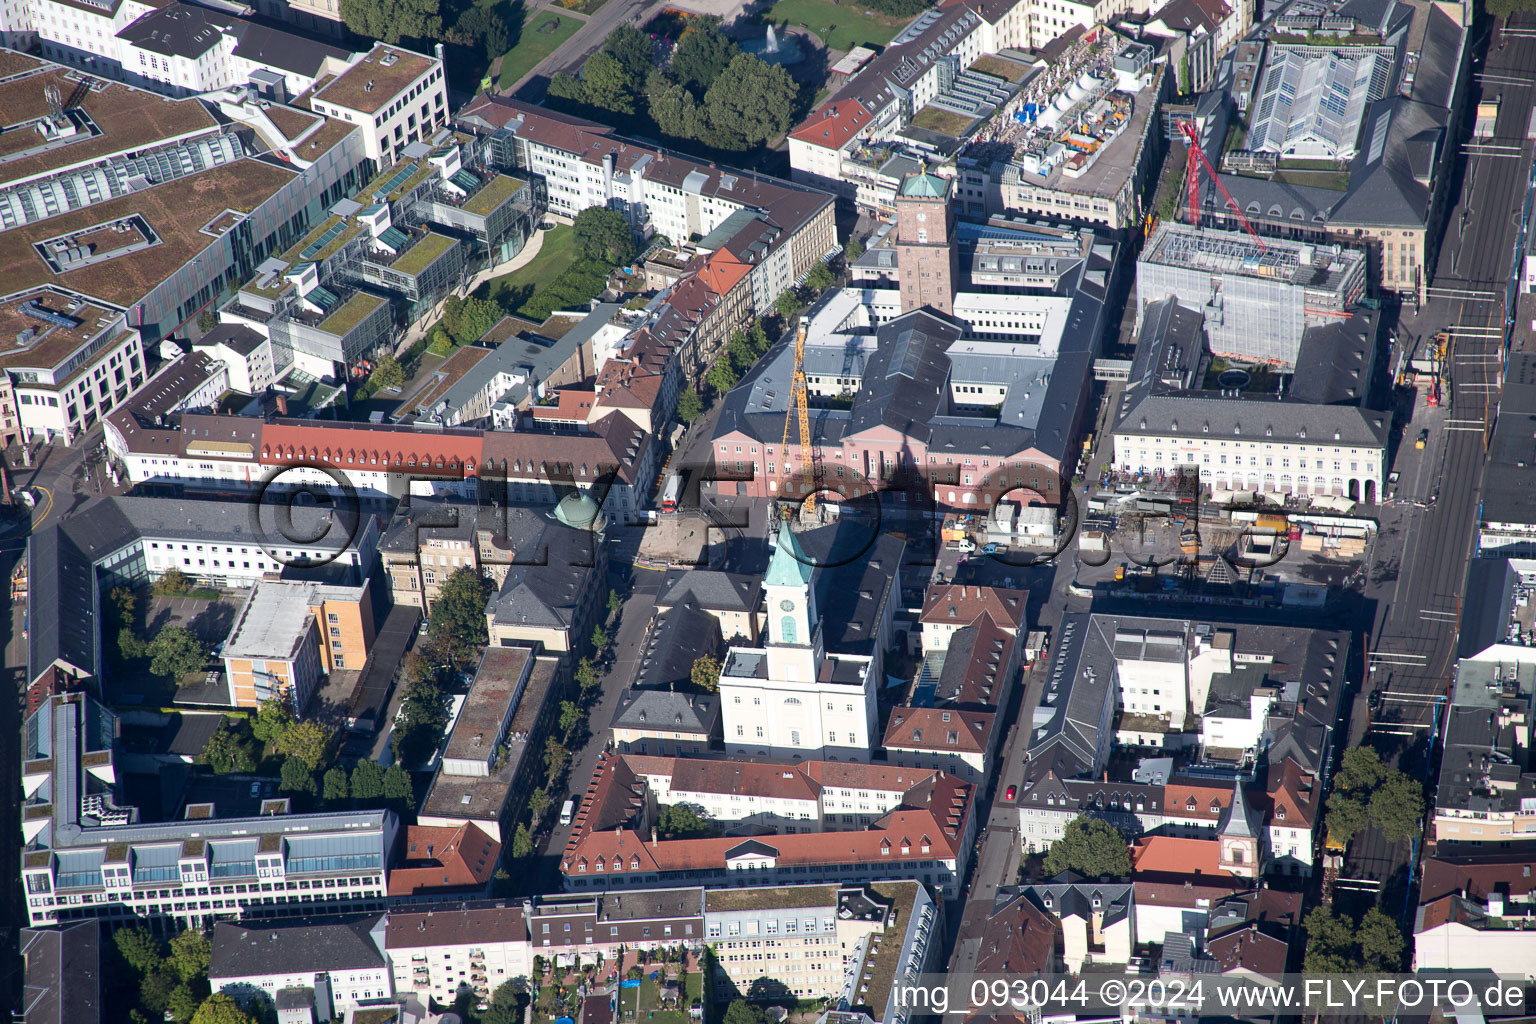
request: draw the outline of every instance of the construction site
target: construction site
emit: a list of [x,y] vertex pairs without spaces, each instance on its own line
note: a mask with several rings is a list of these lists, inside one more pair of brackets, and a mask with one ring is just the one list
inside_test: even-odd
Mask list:
[[1367,260],[1365,252],[1336,245],[1319,245],[1166,222],[1157,227],[1137,263],[1137,307],[1168,298],[1177,298],[1181,304],[1203,311],[1209,347],[1214,356],[1272,364],[1288,371],[1294,367],[1305,329],[1349,318],[1366,289]]

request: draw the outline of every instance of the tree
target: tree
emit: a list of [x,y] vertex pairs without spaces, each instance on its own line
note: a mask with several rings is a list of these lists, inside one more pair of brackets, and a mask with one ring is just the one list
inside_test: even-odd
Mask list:
[[449,576],[432,608],[429,624],[431,637],[443,654],[456,665],[466,664],[488,641],[484,609],[491,590],[489,581],[471,566],[462,566]]
[[206,982],[199,986],[183,982],[172,991],[167,1001],[166,1009],[179,1024],[191,1024],[199,1008],[204,997],[199,994],[199,989],[206,989]]
[[849,240],[844,249],[845,258],[850,262],[858,259],[865,253],[865,244],[859,239],[855,237]]
[[[437,743],[448,720],[448,700],[434,678],[426,677],[407,684],[400,708],[400,716],[397,720],[393,739],[396,761],[416,765],[426,760]],[[362,798],[356,789],[356,779],[354,779],[354,797]]]
[[255,1020],[241,1009],[237,1003],[227,994],[220,992],[211,995],[203,1002],[192,1019],[192,1024],[256,1024]]
[[609,641],[609,637],[607,632],[600,624],[594,626],[591,638],[591,642],[594,650],[601,651],[606,647]]
[[383,794],[386,800],[405,811],[414,807],[414,794],[410,775],[400,763],[396,762],[388,767],[383,773]]
[[602,53],[614,59],[622,71],[634,84],[643,81],[653,66],[654,58],[651,40],[646,33],[631,25],[623,25],[611,32],[603,44]]
[[234,722],[226,716],[216,728],[198,759],[200,763],[205,764],[218,774],[255,772],[258,764],[258,752],[253,737],[244,721]]
[[[404,370],[396,356],[391,353],[386,353],[377,363],[370,377],[370,381],[376,390],[384,390],[404,387],[405,379]],[[470,11],[480,12],[485,9],[471,6]]]
[[251,722],[251,730],[255,738],[262,743],[274,743],[294,724],[294,718],[286,698],[282,696],[273,696],[264,700],[258,708],[257,714]]
[[218,314],[212,308],[203,310],[198,316],[197,323],[199,330],[205,333],[211,331],[218,326],[219,322]]
[[686,388],[679,396],[676,409],[678,420],[685,424],[690,424],[702,414],[703,410],[702,401],[696,391],[691,388]]
[[704,654],[697,657],[692,666],[690,676],[692,683],[704,692],[717,693],[719,689],[719,681],[722,667],[718,658],[710,654]]
[[170,964],[182,982],[190,982],[198,978],[206,978],[211,960],[211,941],[205,933],[199,930],[187,928],[170,940]]
[[1062,838],[1051,845],[1044,862],[1044,870],[1047,876],[1054,876],[1064,871],[1074,871],[1089,878],[1129,875],[1131,868],[1129,849],[1123,836],[1108,822],[1082,814],[1066,826]]
[[442,27],[439,0],[341,0],[340,13],[345,24],[355,33],[394,44],[404,38],[433,39],[441,37]]
[[1399,842],[1409,838],[1417,832],[1425,807],[1421,785],[1402,773],[1393,771],[1371,795],[1367,810],[1371,823],[1390,841]]
[[835,279],[831,271],[824,262],[817,262],[808,273],[805,281],[806,285],[819,293],[835,285]]
[[600,681],[600,677],[591,659],[583,657],[578,663],[574,673],[574,678],[583,694],[587,692],[598,685]]
[[633,232],[627,218],[620,212],[602,207],[589,207],[579,213],[573,223],[574,235],[578,249],[586,258],[601,260],[613,267],[627,264],[635,258],[635,245]]
[[357,762],[352,771],[350,783],[352,798],[361,801],[375,801],[383,798],[384,794],[383,782],[384,768],[375,761],[365,758]]
[[1362,918],[1357,932],[1364,968],[1369,971],[1394,972],[1401,970],[1405,941],[1401,930],[1393,919],[1378,907],[1371,907]]
[[188,593],[192,586],[190,578],[179,569],[171,566],[165,570],[156,582],[153,589],[158,594],[168,596],[174,596]]
[[537,824],[549,807],[551,802],[546,790],[541,787],[534,790],[529,799],[529,808],[533,819]]
[[734,387],[739,378],[728,355],[717,359],[706,374],[706,383],[718,394],[726,394]]
[[175,972],[163,964],[149,971],[142,979],[139,988],[139,1005],[153,1017],[162,1017],[168,1008],[173,994],[180,983]]
[[131,627],[125,626],[118,631],[118,646],[121,657],[126,660],[140,659],[146,655],[148,647],[147,643],[135,633]]
[[575,703],[568,701],[560,701],[559,727],[563,735],[569,736],[581,718],[581,712]]
[[802,304],[799,297],[794,288],[790,288],[780,295],[776,301],[774,307],[777,314],[787,320],[797,316],[802,308]]
[[512,856],[516,859],[521,859],[533,853],[534,845],[531,835],[525,823],[519,823],[514,833],[511,848]]
[[287,756],[281,765],[279,790],[283,792],[302,793],[313,797],[318,792],[312,770],[304,760],[295,756]]
[[702,140],[708,133],[707,118],[695,95],[684,86],[671,80],[658,71],[651,75],[646,84],[646,96],[650,115],[663,134],[682,140]]
[[325,772],[322,782],[322,797],[328,803],[335,803],[348,799],[349,793],[348,777],[346,771],[338,766],[333,766]]
[[718,831],[709,821],[687,805],[678,804],[663,807],[658,817],[657,828],[661,835],[677,839],[686,839],[708,837],[717,835]]
[[461,319],[465,303],[463,298],[455,294],[451,294],[444,300],[442,316],[438,327],[449,335],[456,337],[460,334]]
[[723,1018],[723,1024],[766,1024],[767,1018],[764,1010],[744,1000],[739,999],[731,1002],[726,1009]]
[[495,60],[511,47],[511,33],[509,27],[497,8],[471,5],[460,16],[448,36],[449,41],[466,46],[482,48],[488,60]]
[[156,675],[177,679],[204,666],[207,662],[208,654],[201,640],[188,628],[177,626],[167,626],[148,645],[147,652],[151,657],[150,671]]
[[569,761],[570,755],[568,749],[554,737],[548,737],[546,741],[546,764],[548,776],[551,780],[558,778]]
[[703,95],[741,51],[739,46],[720,32],[718,19],[702,19],[686,31],[673,51],[669,65],[671,76],[677,83]]
[[520,1002],[521,994],[517,982],[509,981],[499,985],[493,994],[490,1005],[479,1017],[481,1024],[521,1024],[523,1017],[520,1011]]
[[617,615],[622,610],[623,604],[623,599],[617,590],[610,589],[607,596],[606,605],[609,616]]
[[163,962],[162,945],[145,927],[122,928],[113,933],[114,945],[120,957],[133,971],[142,976],[161,966]]
[[798,90],[785,68],[770,65],[750,54],[737,54],[705,93],[704,105],[711,131],[711,141],[721,149],[744,150],[762,144],[783,134],[790,126],[792,109]]
[[1335,789],[1350,792],[1372,790],[1384,780],[1389,771],[1374,748],[1366,746],[1357,746],[1346,750],[1341,759],[1340,768],[1335,777]]
[[279,735],[273,745],[273,752],[282,756],[299,758],[312,773],[327,765],[333,756],[335,733],[311,718],[296,723]]
[[449,330],[458,344],[469,344],[479,340],[504,317],[505,313],[497,302],[491,299],[472,297],[463,302],[461,310],[456,320],[457,330]]
[[1336,792],[1329,795],[1326,805],[1326,813],[1325,820],[1328,837],[1340,843],[1347,844],[1366,826],[1368,820],[1365,805],[1359,801],[1340,792]]
[[1309,973],[1342,973],[1350,970],[1354,937],[1348,921],[1335,915],[1326,906],[1317,906],[1304,919],[1307,942],[1303,970]]
[[633,78],[619,59],[607,52],[599,52],[588,59],[580,72],[581,101],[587,105],[611,114],[630,116],[636,114],[636,91],[639,80]]

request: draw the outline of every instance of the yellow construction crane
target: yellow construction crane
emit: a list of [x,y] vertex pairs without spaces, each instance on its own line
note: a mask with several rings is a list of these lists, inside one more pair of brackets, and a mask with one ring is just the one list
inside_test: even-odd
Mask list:
[[799,443],[802,470],[810,484],[804,502],[804,508],[807,516],[815,516],[815,475],[812,461],[808,405],[808,388],[803,365],[805,340],[808,328],[808,318],[801,317],[796,332],[790,403],[786,416],[782,444],[784,475],[788,476],[789,468],[788,441],[792,419],[798,418]]

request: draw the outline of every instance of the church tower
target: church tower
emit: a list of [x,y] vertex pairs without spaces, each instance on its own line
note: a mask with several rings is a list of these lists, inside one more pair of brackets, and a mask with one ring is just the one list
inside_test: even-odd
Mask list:
[[781,524],[776,547],[763,582],[768,620],[767,643],[767,670],[771,678],[793,681],[813,681],[822,659],[822,634],[813,586],[815,569],[801,547],[787,520]]
[[896,249],[902,313],[929,307],[947,314],[953,314],[953,298],[958,279],[958,252],[951,180],[927,173],[908,176],[903,181],[896,197]]
[[1241,778],[1234,783],[1234,793],[1218,824],[1219,868],[1239,877],[1258,877],[1262,870],[1262,845],[1259,827],[1243,793]]

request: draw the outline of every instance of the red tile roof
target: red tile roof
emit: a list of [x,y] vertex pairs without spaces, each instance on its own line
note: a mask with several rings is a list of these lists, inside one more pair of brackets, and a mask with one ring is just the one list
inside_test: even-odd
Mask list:
[[1210,782],[1175,777],[1169,781],[1164,790],[1164,807],[1167,816],[1216,822],[1231,799],[1232,787]]
[[1309,828],[1317,822],[1322,803],[1321,790],[1312,774],[1304,770],[1290,758],[1286,758],[1280,767],[1271,766],[1265,794],[1249,794],[1255,807],[1263,812],[1266,824],[1277,824],[1294,828]]
[[698,276],[711,291],[722,296],[727,295],[751,273],[751,266],[741,262],[725,250],[719,250],[710,255],[698,272]]
[[791,133],[789,137],[805,143],[833,150],[840,150],[870,124],[873,116],[864,105],[854,100],[845,99],[827,102]]
[[[658,759],[602,756],[578,813],[573,834],[562,856],[561,871],[569,876],[635,871],[678,871],[724,869],[731,858],[760,850],[781,865],[820,865],[901,860],[957,859],[970,807],[972,786],[938,771],[816,761],[787,767],[676,759],[671,770],[683,772],[686,785],[727,787],[708,791],[739,792],[778,791],[786,795],[819,792],[819,786],[896,789],[904,794],[901,806],[880,818],[866,831],[772,835],[749,840],[738,837],[645,841],[633,826],[645,806],[645,783],[639,776],[663,771]],[[764,767],[777,773],[777,778],[765,777]]]
[[[894,708],[882,742],[885,747],[943,752],[983,753],[987,749],[995,718],[994,713],[975,711],[951,711],[939,708],[911,707]],[[944,715],[950,715],[950,721],[944,721]]]
[[1290,945],[1287,940],[1264,932],[1255,922],[1207,941],[1207,953],[1220,965],[1223,972],[1246,972],[1270,978],[1284,974],[1288,962]]
[[1051,966],[1056,946],[1057,928],[1053,919],[1024,896],[1018,895],[1002,907],[994,909],[985,922],[981,937],[981,948],[975,969],[978,973],[999,974],[1020,977],[1043,971]]
[[1025,620],[1027,597],[1026,591],[968,585],[949,585],[930,589],[925,600],[920,622],[968,625],[988,614],[997,626],[1014,630],[1021,629]]
[[480,887],[489,883],[497,865],[502,845],[482,831],[475,823],[467,822],[457,827],[409,826],[406,833],[403,864],[389,873],[389,894],[397,897],[436,890]]
[[482,438],[481,431],[428,431],[377,424],[279,420],[264,425],[259,460],[264,465],[334,465],[342,469],[378,466],[379,471],[455,477],[474,476],[481,460]]
[[1529,897],[1536,889],[1536,858],[1530,850],[1522,852],[1488,853],[1463,856],[1430,857],[1424,860],[1420,895],[1421,903],[1427,903],[1449,894],[1460,893],[1483,902],[1490,893],[1501,893],[1509,897]]
[[1219,866],[1219,843],[1213,839],[1178,838],[1166,836],[1145,836],[1136,840],[1132,851],[1133,875],[1154,872],[1185,875],[1194,874],[1226,875]]
[[544,405],[535,405],[530,409],[534,420],[554,420],[564,422],[586,422],[591,413],[597,398],[594,388],[589,384],[579,384],[560,388],[556,392],[556,404],[552,406]]

